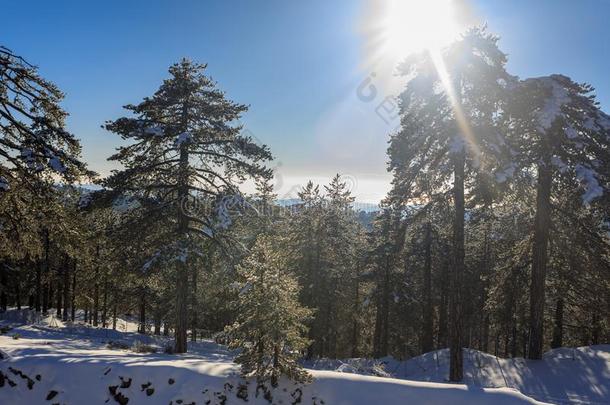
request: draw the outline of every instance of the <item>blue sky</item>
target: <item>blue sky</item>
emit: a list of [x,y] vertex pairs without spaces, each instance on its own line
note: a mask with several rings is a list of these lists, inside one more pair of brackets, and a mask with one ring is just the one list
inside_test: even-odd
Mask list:
[[[135,102],[153,93],[167,73],[167,66],[184,56],[209,64],[208,72],[233,100],[251,105],[243,120],[244,126],[259,139],[270,146],[276,157],[277,185],[281,195],[289,195],[309,177],[322,183],[337,172],[347,176],[359,200],[376,201],[383,197],[388,188],[389,177],[385,170],[387,135],[396,122],[385,122],[379,108],[389,90],[380,85],[376,99],[367,102],[358,97],[357,87],[374,72],[373,83],[391,72],[380,71],[367,63],[366,39],[362,31],[363,22],[370,18],[371,2],[362,0],[258,1],[237,0],[199,1],[111,1],[99,2],[69,1],[15,1],[3,4],[0,43],[38,65],[43,75],[57,84],[66,94],[64,106],[70,114],[69,129],[82,139],[85,157],[95,171],[105,174],[114,166],[105,161],[120,139],[100,128],[102,122],[122,116],[122,105]],[[501,36],[500,46],[509,56],[509,71],[522,77],[561,73],[593,84],[606,112],[610,107],[610,23],[610,0],[529,0],[493,1],[473,0],[468,3],[469,11],[478,22],[487,22],[490,31]],[[403,0],[416,5],[417,0]]]

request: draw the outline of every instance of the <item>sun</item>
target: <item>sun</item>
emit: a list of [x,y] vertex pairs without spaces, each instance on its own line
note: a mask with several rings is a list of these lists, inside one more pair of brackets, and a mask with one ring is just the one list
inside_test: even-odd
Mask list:
[[453,0],[387,0],[385,15],[382,22],[382,51],[399,58],[403,58],[412,52],[427,49],[437,49],[447,44],[457,37],[460,30],[455,17]]
[[373,0],[364,12],[363,30],[365,35],[365,44],[368,60],[375,63],[382,61],[389,63],[397,63],[413,52],[429,49],[439,49],[458,37],[460,32],[465,30],[466,20],[471,20],[470,11],[463,0]]

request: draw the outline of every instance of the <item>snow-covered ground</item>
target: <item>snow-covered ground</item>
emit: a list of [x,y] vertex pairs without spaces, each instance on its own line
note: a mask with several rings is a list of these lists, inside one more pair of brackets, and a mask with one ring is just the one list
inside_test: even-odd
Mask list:
[[[164,337],[142,336],[135,333],[94,328],[84,325],[63,325],[48,317],[37,324],[23,325],[11,324],[13,328],[0,336],[0,346],[3,358],[0,363],[0,404],[106,404],[118,403],[141,404],[269,404],[262,389],[257,392],[256,382],[240,379],[238,367],[232,361],[234,353],[210,341],[192,343],[187,355],[163,354],[162,349],[168,342]],[[372,374],[373,362],[363,360],[318,362],[311,365],[314,382],[306,387],[282,380],[279,388],[271,392],[274,404],[444,404],[514,404],[557,403],[567,401],[590,403],[609,403],[609,350],[608,346],[573,350],[564,349],[551,353],[538,367],[518,360],[511,362],[475,352],[467,356],[467,385],[444,384],[444,352],[433,353],[401,363],[389,359],[386,365],[374,367],[375,373],[397,378],[355,374],[359,367],[362,374]],[[129,348],[139,341],[156,347],[159,352],[143,354],[127,349],[108,349],[108,341],[122,343]],[[473,368],[474,356],[479,356],[481,367]],[[564,387],[563,395],[558,395],[559,387]],[[517,389],[527,392],[530,397],[520,393]],[[490,364],[493,359],[498,367]]]
[[[464,350],[464,382],[471,387],[506,387],[515,389],[532,398],[542,401],[561,404],[610,404],[610,344],[575,348],[561,348],[547,352],[541,361],[534,361],[521,358],[505,359],[474,350]],[[425,354],[405,361],[399,361],[390,357],[377,360],[363,359],[330,360],[324,359],[306,363],[307,368],[321,370],[330,370],[368,375],[376,375],[406,380],[432,382],[447,382],[449,367],[449,353],[447,348]]]

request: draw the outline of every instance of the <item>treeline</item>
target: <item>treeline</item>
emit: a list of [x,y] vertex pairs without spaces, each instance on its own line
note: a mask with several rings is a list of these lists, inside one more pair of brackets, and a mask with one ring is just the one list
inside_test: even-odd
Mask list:
[[[238,359],[245,373],[275,382],[282,373],[302,382],[308,379],[297,363],[298,357],[409,357],[447,346],[451,352],[450,380],[462,380],[462,346],[506,356],[525,356],[536,360],[550,347],[597,344],[610,341],[609,157],[610,117],[599,109],[591,87],[561,75],[522,80],[506,72],[506,56],[497,48],[497,38],[475,28],[446,49],[412,55],[400,67],[407,84],[400,96],[401,128],[390,136],[388,154],[393,187],[370,225],[353,208],[354,198],[339,174],[323,187],[309,182],[299,191],[299,202],[287,209],[278,205],[267,163],[272,157],[268,148],[243,135],[240,127],[234,124],[247,107],[229,100],[205,74],[206,66],[183,60],[169,68],[169,77],[154,94],[136,105],[127,105],[128,115],[105,123],[106,128],[126,141],[111,158],[122,167],[101,180],[96,191],[76,186],[95,177],[79,159],[79,142],[64,130],[60,91],[37,75],[35,68],[6,49],[1,48],[0,117],[0,241],[0,306],[25,306],[69,320],[81,315],[92,325],[117,329],[117,317],[131,315],[139,321],[141,333],[173,335],[176,353],[186,352],[188,339],[212,338],[243,349]],[[250,179],[258,190],[250,196],[239,193],[239,185]]]

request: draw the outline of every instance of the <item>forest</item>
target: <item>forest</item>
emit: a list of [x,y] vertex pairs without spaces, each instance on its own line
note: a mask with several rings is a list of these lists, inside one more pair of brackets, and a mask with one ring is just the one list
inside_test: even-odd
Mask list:
[[[273,148],[251,137],[238,122],[249,106],[233,101],[207,73],[207,62],[184,58],[169,67],[164,80],[144,98],[116,97],[124,113],[99,123],[117,143],[116,154],[107,157],[119,167],[106,177],[93,172],[81,155],[80,135],[67,132],[62,90],[40,74],[35,62],[8,47],[0,47],[0,310],[29,308],[37,319],[50,315],[63,322],[79,321],[100,329],[121,330],[123,318],[138,322],[138,334],[168,336],[173,341],[164,351],[175,356],[188,351],[191,344],[208,339],[237,350],[242,374],[276,385],[283,376],[306,384],[312,377],[302,364],[318,359],[379,358],[407,359],[439,349],[450,348],[449,381],[463,381],[464,349],[474,349],[504,358],[540,359],[551,348],[597,345],[610,342],[610,118],[596,100],[593,85],[559,74],[524,79],[507,71],[508,56],[498,47],[499,38],[483,28],[472,28],[443,50],[415,52],[398,66],[404,85],[398,99],[401,126],[387,134],[387,169],[392,177],[391,190],[374,212],[360,212],[341,172],[324,185],[310,181],[299,189],[298,199],[285,202],[274,191]],[[243,192],[244,184],[254,185],[255,193]]]

